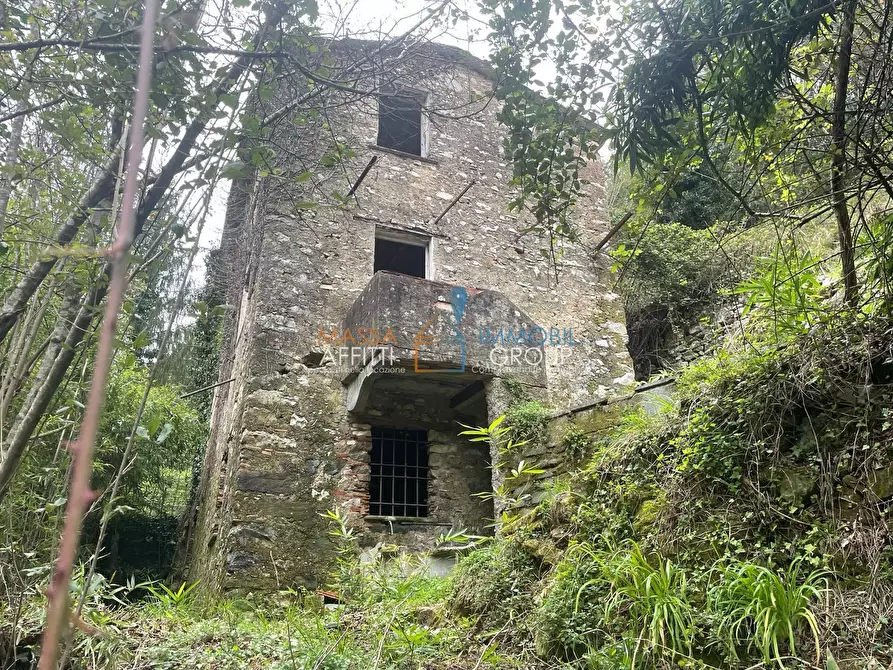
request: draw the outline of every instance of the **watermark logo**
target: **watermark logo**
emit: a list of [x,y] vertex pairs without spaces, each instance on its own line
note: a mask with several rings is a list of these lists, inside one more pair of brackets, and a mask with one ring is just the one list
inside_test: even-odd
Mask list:
[[452,287],[450,298],[453,320],[448,324],[449,332],[446,343],[452,348],[454,346],[458,348],[459,354],[459,366],[449,369],[424,367],[421,359],[423,346],[435,344],[436,338],[429,331],[437,317],[433,317],[427,321],[414,337],[413,349],[414,371],[418,373],[444,372],[455,373],[465,372],[467,359],[467,345],[465,337],[460,329],[467,302],[467,290],[463,287]]
[[538,326],[528,328],[500,328],[495,331],[485,327],[479,329],[478,336],[480,345],[519,347],[574,346],[581,344],[574,339],[573,328],[564,328],[552,327],[548,329]]
[[391,327],[382,329],[372,326],[360,326],[353,329],[347,328],[340,330],[336,328],[329,331],[318,329],[317,346],[323,348],[323,355],[318,365],[351,372],[358,372],[370,364],[376,367],[376,371],[386,371],[405,372],[403,368],[395,367],[396,359],[394,348],[398,343],[396,335]]
[[389,327],[382,329],[372,326],[361,326],[352,330],[346,327],[344,330],[334,329],[328,332],[318,328],[317,344],[321,346],[339,347],[378,348],[397,345],[397,339],[393,329]]
[[[562,366],[573,356],[573,349],[583,343],[576,339],[572,327],[545,327],[523,323],[481,325],[481,314],[470,320],[468,313],[468,291],[463,286],[451,287],[449,309],[437,309],[416,333],[402,332],[391,327],[355,326],[351,328],[318,329],[317,346],[324,350],[320,365],[342,373],[376,372],[457,373],[496,374],[507,367],[518,373],[542,374],[545,365]],[[409,366],[404,356],[411,340],[413,364]]]

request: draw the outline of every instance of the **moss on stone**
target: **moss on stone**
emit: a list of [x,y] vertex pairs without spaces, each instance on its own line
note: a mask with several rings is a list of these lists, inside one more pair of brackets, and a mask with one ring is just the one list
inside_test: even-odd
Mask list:
[[806,505],[810,496],[815,492],[818,484],[818,475],[807,467],[799,466],[787,466],[777,474],[777,497],[791,508],[800,508]]
[[562,559],[562,553],[552,540],[548,539],[540,539],[528,538],[521,541],[521,544],[527,552],[541,561],[549,565],[557,565]]
[[575,414],[574,420],[578,429],[583,432],[590,434],[601,434],[617,426],[627,407],[627,403],[612,403],[605,405],[599,405]]
[[893,464],[880,469],[874,470],[871,476],[871,482],[868,487],[877,499],[884,500],[893,498]]
[[667,503],[665,496],[660,492],[656,497],[643,500],[637,509],[633,523],[633,528],[638,534],[643,535],[654,529],[664,509],[666,509]]

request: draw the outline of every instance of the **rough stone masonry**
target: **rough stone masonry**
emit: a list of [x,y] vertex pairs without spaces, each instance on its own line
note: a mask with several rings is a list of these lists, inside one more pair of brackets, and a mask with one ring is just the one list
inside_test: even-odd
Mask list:
[[[367,552],[428,550],[449,529],[486,533],[494,504],[474,494],[490,490],[499,479],[489,468],[495,455],[459,436],[460,424],[482,425],[506,410],[508,379],[559,411],[627,393],[634,382],[620,301],[611,292],[607,261],[585,253],[607,232],[601,166],[591,165],[587,193],[574,212],[583,240],[563,250],[556,269],[540,251],[549,243],[528,230],[530,220],[509,210],[511,167],[502,159],[502,135],[489,67],[460,49],[430,44],[392,52],[378,44],[351,42],[332,45],[333,61],[357,73],[352,90],[374,85],[375,97],[342,90],[328,94],[324,114],[299,110],[274,127],[254,178],[235,181],[230,195],[216,280],[225,283],[228,306],[220,363],[220,381],[214,398],[211,434],[188,527],[188,574],[208,589],[268,590],[287,586],[313,589],[324,585],[335,561],[327,510],[339,509]],[[271,110],[301,99],[314,83],[299,79],[280,86],[273,99],[262,103]]]

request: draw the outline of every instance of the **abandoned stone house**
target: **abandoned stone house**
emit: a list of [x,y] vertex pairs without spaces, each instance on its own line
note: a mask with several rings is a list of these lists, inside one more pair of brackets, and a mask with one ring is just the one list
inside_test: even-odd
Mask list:
[[[462,424],[483,425],[506,410],[512,380],[558,412],[626,393],[633,383],[621,305],[612,293],[607,261],[584,253],[609,229],[603,209],[603,172],[592,165],[587,194],[576,210],[583,242],[564,250],[556,269],[540,252],[545,242],[528,229],[526,216],[509,211],[511,167],[502,158],[503,137],[490,67],[460,49],[430,44],[403,50],[386,86],[379,81],[376,97],[346,100],[318,131],[318,162],[292,160],[284,148],[278,155],[281,171],[234,184],[230,195],[217,273],[230,306],[223,334],[219,385],[214,399],[212,427],[188,534],[189,576],[212,588],[261,590],[287,586],[322,587],[331,571],[334,553],[326,511],[336,508],[348,519],[362,548],[430,549],[438,536],[453,529],[487,534],[494,503],[474,495],[494,486],[487,447],[458,435]],[[310,187],[350,193],[310,207],[295,193]],[[327,173],[325,138],[337,138],[337,146],[353,148]],[[273,144],[293,148],[296,123],[274,130]],[[369,59],[382,48],[357,41],[344,49]],[[273,104],[296,94],[282,90]]]

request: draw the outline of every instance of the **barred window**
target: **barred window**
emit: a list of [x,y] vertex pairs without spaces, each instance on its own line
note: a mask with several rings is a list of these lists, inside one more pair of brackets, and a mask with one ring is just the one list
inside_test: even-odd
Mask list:
[[427,431],[384,427],[372,427],[372,440],[370,494],[369,514],[400,517],[426,517],[428,513],[428,486],[429,476]]

